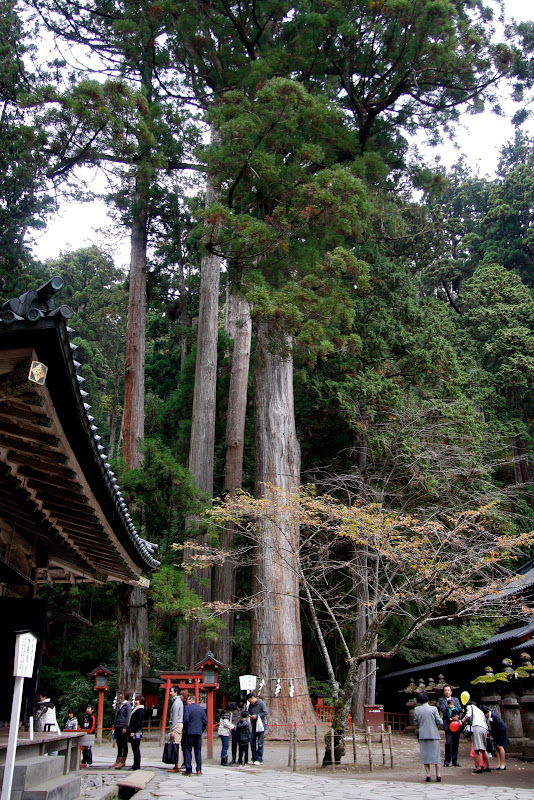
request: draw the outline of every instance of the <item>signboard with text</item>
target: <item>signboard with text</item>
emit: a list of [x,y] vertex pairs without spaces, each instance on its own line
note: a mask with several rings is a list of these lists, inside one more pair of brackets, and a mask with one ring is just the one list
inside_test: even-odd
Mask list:
[[37,638],[33,633],[28,631],[16,633],[15,655],[14,662],[14,671],[13,673],[15,677],[32,677],[36,652]]
[[240,687],[241,691],[245,691],[249,692],[254,690],[256,688],[257,680],[257,675],[243,675],[239,677]]

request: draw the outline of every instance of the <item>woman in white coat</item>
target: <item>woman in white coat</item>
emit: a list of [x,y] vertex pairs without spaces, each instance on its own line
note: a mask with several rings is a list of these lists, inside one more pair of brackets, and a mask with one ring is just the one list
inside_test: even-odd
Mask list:
[[431,782],[430,765],[434,764],[436,775],[436,781],[441,783],[440,766],[441,762],[440,747],[440,728],[444,725],[437,708],[429,705],[429,697],[426,692],[422,692],[415,696],[420,705],[415,708],[414,713],[414,721],[418,735],[421,762],[424,766],[426,774],[425,782]]

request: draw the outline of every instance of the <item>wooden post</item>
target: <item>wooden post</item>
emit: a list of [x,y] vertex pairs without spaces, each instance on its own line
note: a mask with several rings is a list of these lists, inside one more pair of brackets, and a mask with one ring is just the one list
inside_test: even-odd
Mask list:
[[169,697],[171,685],[171,679],[167,678],[164,686],[165,692],[164,702],[161,722],[160,745],[162,747],[164,746],[165,736],[166,723],[168,711],[169,703]]
[[335,772],[335,745],[334,734],[334,730],[332,727],[331,732],[331,758],[332,772]]
[[393,770],[394,767],[394,760],[392,742],[392,732],[391,725],[388,725],[389,750],[390,752],[390,765]]
[[297,724],[298,723],[294,722],[293,735],[293,758],[292,771],[295,772],[297,765],[296,766],[297,758]]
[[290,731],[289,744],[288,763],[288,767],[292,767],[293,749],[293,728],[291,728]]
[[206,689],[206,703],[207,725],[207,757],[211,759],[213,756],[213,739],[214,717],[214,689]]
[[98,701],[97,720],[96,743],[98,745],[102,744],[103,714],[103,701],[104,691],[100,690],[98,693]]
[[316,753],[316,763],[319,764],[319,750],[318,733],[318,729],[316,724],[314,727],[315,751]]
[[353,748],[353,763],[357,765],[357,755],[356,740],[353,721],[352,720],[351,725],[352,742]]
[[12,708],[8,738],[8,743],[7,747],[1,796],[2,800],[10,800],[17,745],[17,740],[24,682],[24,676],[16,676],[13,695]]
[[369,771],[372,772],[373,770],[372,746],[371,728],[367,726],[367,735],[366,733],[368,750],[369,760]]

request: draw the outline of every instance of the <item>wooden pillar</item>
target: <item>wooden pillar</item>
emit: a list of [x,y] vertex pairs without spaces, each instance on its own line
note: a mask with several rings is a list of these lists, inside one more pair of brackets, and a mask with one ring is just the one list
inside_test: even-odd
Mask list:
[[207,709],[206,707],[207,721],[207,758],[213,758],[213,730],[214,726],[213,722],[214,716],[214,699],[215,689],[206,689],[206,701]]
[[98,691],[98,700],[97,721],[96,744],[100,745],[102,742],[103,716],[103,701],[104,693],[103,689]]
[[164,686],[165,692],[164,702],[162,715],[161,726],[160,744],[163,746],[165,735],[166,723],[168,711],[170,690],[171,686],[171,678],[167,676],[166,682]]

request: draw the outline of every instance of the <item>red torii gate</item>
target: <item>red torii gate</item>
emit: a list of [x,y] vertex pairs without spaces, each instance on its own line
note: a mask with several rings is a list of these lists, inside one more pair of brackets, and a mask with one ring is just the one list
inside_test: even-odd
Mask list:
[[199,703],[201,689],[206,692],[207,735],[207,758],[213,758],[213,739],[215,700],[216,693],[219,688],[218,679],[218,671],[224,668],[223,664],[216,659],[211,651],[208,651],[204,659],[196,665],[193,672],[160,672],[159,676],[163,682],[159,685],[165,692],[161,724],[161,745],[164,743],[169,704],[170,688],[174,686],[180,689],[186,689],[195,696],[197,703]]

